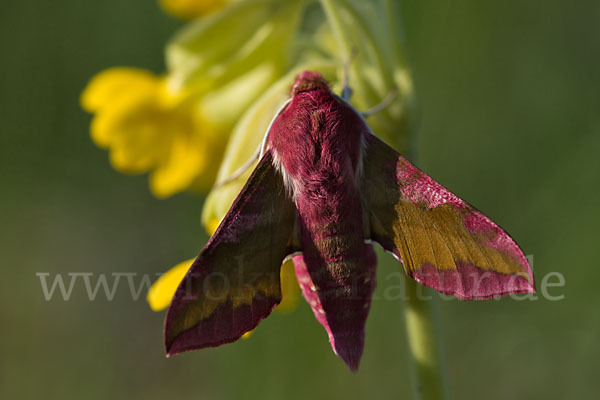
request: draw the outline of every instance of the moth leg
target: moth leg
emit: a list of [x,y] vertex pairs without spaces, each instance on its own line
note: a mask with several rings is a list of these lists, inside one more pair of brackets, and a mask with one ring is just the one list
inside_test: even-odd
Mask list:
[[231,175],[227,178],[221,181],[217,182],[213,185],[213,190],[221,187],[236,180],[242,175],[253,165],[255,161],[259,159],[259,155],[261,154],[261,147],[260,145],[253,154],[248,161],[247,161],[241,166]]
[[379,112],[390,106],[397,97],[398,93],[398,89],[394,88],[380,103],[365,111],[361,112],[362,118],[366,118]]
[[274,122],[277,118],[283,111],[288,105],[292,101],[289,99],[282,104],[269,124],[261,143],[255,152],[247,162],[245,163],[229,177],[222,181],[215,183],[213,189],[221,187],[237,179],[253,165],[255,161],[261,159],[265,152],[268,145],[268,142],[270,131]]

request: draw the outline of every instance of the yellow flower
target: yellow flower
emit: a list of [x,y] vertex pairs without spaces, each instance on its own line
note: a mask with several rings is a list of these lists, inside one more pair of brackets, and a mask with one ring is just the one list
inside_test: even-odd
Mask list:
[[160,4],[166,12],[176,17],[183,19],[191,19],[199,17],[203,15],[211,13],[222,8],[233,0],[159,0]]
[[91,128],[92,138],[98,146],[109,150],[111,163],[115,169],[127,173],[150,172],[150,187],[155,196],[163,198],[187,189],[206,191],[211,187],[220,164],[225,146],[234,124],[247,109],[282,73],[288,66],[288,53],[285,48],[297,26],[301,1],[260,0],[262,1],[239,2],[217,14],[196,21],[183,29],[170,43],[167,50],[168,72],[162,76],[157,76],[148,71],[132,68],[111,68],[96,75],[87,86],[81,98],[83,108],[95,114]]
[[150,188],[157,197],[166,197],[190,187],[209,189],[215,178],[215,165],[219,164],[226,136],[221,128],[204,117],[199,106],[199,99],[188,91],[173,91],[169,89],[166,79],[155,75],[148,71],[134,68],[111,68],[94,76],[82,93],[81,102],[83,108],[95,114],[91,126],[91,137],[98,146],[109,150],[111,163],[114,168],[124,173],[141,173],[150,171]]

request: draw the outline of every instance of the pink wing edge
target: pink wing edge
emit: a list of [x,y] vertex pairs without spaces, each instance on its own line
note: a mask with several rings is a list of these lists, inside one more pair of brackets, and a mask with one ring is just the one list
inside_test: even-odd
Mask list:
[[[397,183],[406,182],[404,185],[400,184],[400,189],[405,198],[414,204],[426,204],[429,209],[445,204],[450,204],[460,210],[465,209],[467,217],[463,221],[466,230],[472,235],[485,234],[491,238],[483,244],[509,257],[522,267],[525,275],[505,274],[490,270],[484,270],[468,262],[456,262],[457,269],[449,270],[442,270],[429,263],[416,270],[408,273],[414,280],[443,294],[454,296],[462,300],[484,300],[514,294],[536,293],[535,282],[532,268],[520,247],[506,231],[486,216],[440,184],[396,152],[398,157],[393,163],[384,167],[394,169]],[[373,238],[388,252],[402,263],[402,258],[394,243],[389,238]],[[368,135],[367,140],[367,147],[374,142],[379,142],[393,151],[390,147],[373,135]]]

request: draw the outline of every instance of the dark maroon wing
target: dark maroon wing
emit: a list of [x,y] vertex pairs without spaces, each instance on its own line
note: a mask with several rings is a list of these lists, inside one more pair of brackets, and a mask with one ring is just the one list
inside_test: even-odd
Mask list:
[[261,320],[270,314],[274,307],[281,301],[280,270],[283,259],[292,250],[290,245],[296,217],[295,205],[286,195],[281,176],[272,165],[272,153],[268,150],[260,161],[214,235],[199,255],[178,288],[166,317],[164,336],[167,356],[189,350],[215,346],[235,341],[248,331],[254,329]]

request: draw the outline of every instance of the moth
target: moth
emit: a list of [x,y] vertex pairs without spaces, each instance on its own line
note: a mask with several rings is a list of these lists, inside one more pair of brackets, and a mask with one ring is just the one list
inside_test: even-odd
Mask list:
[[274,118],[265,138],[264,153],[225,217],[180,284],[166,316],[164,336],[167,355],[234,342],[253,328],[281,302],[280,269],[285,258],[293,257],[299,284],[316,318],[327,331],[333,350],[353,371],[357,370],[363,350],[365,325],[375,285],[376,258],[372,243],[377,243],[401,261],[408,276],[426,286],[464,300],[485,299],[515,293],[535,292],[533,272],[519,246],[504,230],[480,212],[428,176],[375,136],[361,115],[345,100],[332,93],[323,77],[317,73],[305,71],[296,78],[291,90],[291,99]]

